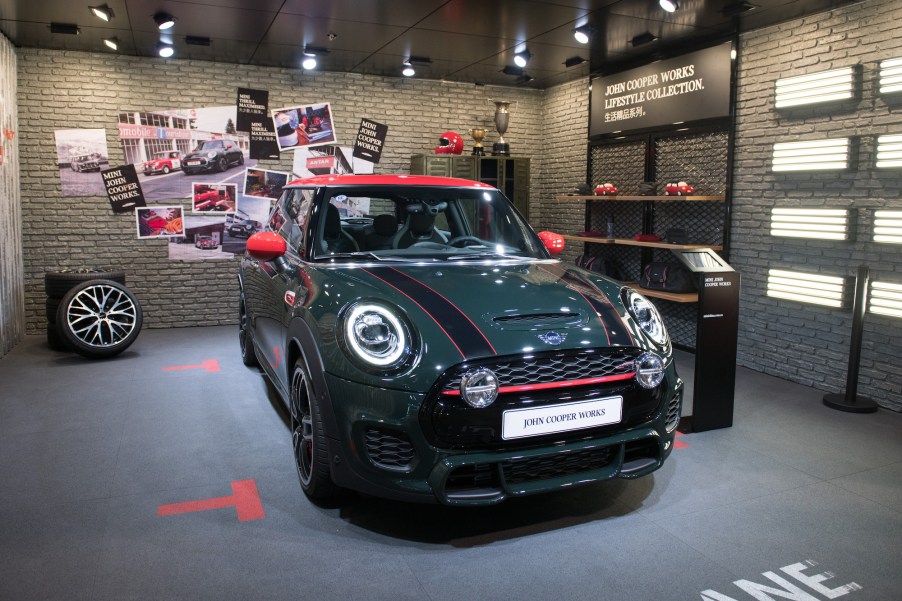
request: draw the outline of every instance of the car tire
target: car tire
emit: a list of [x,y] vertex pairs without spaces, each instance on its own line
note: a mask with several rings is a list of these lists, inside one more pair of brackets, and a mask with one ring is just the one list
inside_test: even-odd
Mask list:
[[46,310],[46,318],[49,324],[54,324],[56,323],[58,308],[61,301],[61,298],[48,297],[45,302]]
[[218,160],[217,165],[217,167],[218,171],[223,172],[227,170],[229,166],[228,162],[226,158],[227,157],[222,157]]
[[162,168],[162,173],[165,175],[170,173],[170,169],[169,167],[164,165]]
[[334,503],[338,498],[340,489],[332,482],[328,450],[321,412],[310,385],[310,379],[302,356],[294,364],[291,378],[289,403],[293,450],[299,479],[302,489],[309,499],[319,504]]
[[75,352],[87,358],[109,358],[121,353],[131,345],[139,335],[143,321],[143,313],[139,302],[132,292],[122,284],[108,279],[93,279],[81,283],[69,290],[59,304],[56,323],[59,332]]
[[67,352],[72,350],[65,339],[60,335],[58,327],[55,323],[48,323],[47,330],[47,344],[50,349],[56,351]]
[[45,273],[44,280],[45,293],[51,298],[60,299],[75,286],[88,280],[101,279],[111,280],[121,284],[126,284],[126,273],[121,270],[90,268],[82,268],[80,269],[66,269]]
[[242,361],[245,366],[252,367],[257,367],[259,363],[257,358],[252,335],[246,309],[246,301],[243,291],[239,299],[239,345]]
[[245,159],[243,153],[239,155],[238,164],[239,165],[244,165],[245,161]]

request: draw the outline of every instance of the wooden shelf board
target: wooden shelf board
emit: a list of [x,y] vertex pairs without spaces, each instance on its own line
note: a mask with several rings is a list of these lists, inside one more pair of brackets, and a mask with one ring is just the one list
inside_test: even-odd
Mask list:
[[623,196],[619,195],[609,196],[601,196],[589,195],[585,196],[573,195],[556,195],[554,200],[596,200],[619,201],[649,201],[708,202],[725,201],[725,195],[703,196]]
[[672,244],[664,242],[651,242],[637,241],[633,239],[627,239],[615,238],[611,239],[603,237],[589,237],[570,235],[565,234],[561,236],[566,240],[600,244],[608,244],[632,246],[667,249],[668,250],[692,250],[696,249],[709,248],[716,251],[720,251],[723,247],[719,245],[715,245],[701,244],[697,245],[683,244]]
[[626,283],[632,288],[641,294],[645,296],[681,303],[698,303],[698,293],[678,293],[663,291],[646,289],[641,287],[634,283]]

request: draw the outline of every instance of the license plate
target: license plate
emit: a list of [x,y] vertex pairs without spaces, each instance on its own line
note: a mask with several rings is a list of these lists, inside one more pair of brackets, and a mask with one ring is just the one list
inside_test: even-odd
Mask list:
[[507,410],[502,415],[502,438],[506,440],[534,436],[563,432],[619,423],[622,419],[622,410],[623,400],[622,395],[598,399],[533,408]]
[[190,166],[197,166],[201,164],[201,162],[199,161],[186,161],[186,164]]

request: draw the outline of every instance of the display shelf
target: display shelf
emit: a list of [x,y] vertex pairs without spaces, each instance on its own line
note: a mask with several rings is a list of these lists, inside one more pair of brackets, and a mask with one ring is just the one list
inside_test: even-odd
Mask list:
[[579,200],[630,201],[634,202],[641,201],[655,201],[702,202],[716,202],[725,200],[725,195],[703,196],[672,196],[668,195],[654,196],[625,196],[617,195],[609,196],[587,195],[555,195],[554,200]]
[[693,245],[687,244],[674,244],[663,242],[653,242],[639,241],[632,239],[580,236],[563,234],[562,237],[566,240],[588,243],[603,244],[609,244],[653,248],[657,248],[671,250],[689,250],[705,248],[709,248],[716,251],[722,250],[722,246],[718,245],[702,244]]
[[697,292],[687,293],[679,293],[656,290],[651,290],[643,288],[634,282],[627,282],[626,284],[644,296],[680,303],[697,303],[699,296]]

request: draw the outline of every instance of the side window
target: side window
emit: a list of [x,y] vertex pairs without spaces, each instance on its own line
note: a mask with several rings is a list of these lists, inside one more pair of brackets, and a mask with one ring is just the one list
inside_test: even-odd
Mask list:
[[269,223],[270,229],[277,232],[286,239],[288,246],[303,255],[303,249],[309,212],[314,193],[314,189],[292,189],[286,191],[278,203]]

